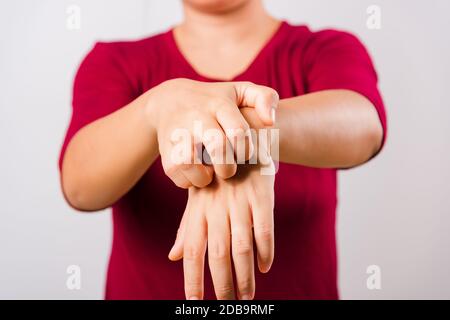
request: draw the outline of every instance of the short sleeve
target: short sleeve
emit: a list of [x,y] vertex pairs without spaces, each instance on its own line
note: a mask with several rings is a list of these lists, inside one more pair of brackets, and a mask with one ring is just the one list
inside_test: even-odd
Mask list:
[[372,102],[378,114],[383,130],[383,136],[382,147],[385,144],[387,132],[387,118],[383,100],[378,88],[378,77],[371,58],[363,44],[354,36],[348,33],[331,30],[327,30],[313,33],[305,51],[303,63],[303,67],[305,71],[306,92],[315,92],[324,90],[339,89],[351,90],[362,95]]
[[83,127],[93,122],[114,112],[134,100],[137,96],[131,82],[123,65],[123,59],[121,55],[116,43],[97,43],[94,47],[87,55],[82,62],[76,74],[73,87],[72,108],[72,114],[70,122],[61,151],[59,161],[59,167],[61,168],[64,155],[68,144],[75,134]]

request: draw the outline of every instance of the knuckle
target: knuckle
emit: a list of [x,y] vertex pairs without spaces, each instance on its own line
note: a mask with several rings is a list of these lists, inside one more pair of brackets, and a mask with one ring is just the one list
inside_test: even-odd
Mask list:
[[179,167],[172,162],[167,161],[163,161],[163,170],[166,175],[171,178],[177,174],[178,174]]
[[195,295],[202,295],[203,292],[202,279],[201,275],[197,275],[192,278],[185,278],[185,290],[188,295],[188,296]]
[[210,98],[209,103],[210,107],[217,110],[219,109],[226,108],[229,104],[229,100],[225,98],[221,97],[212,97],[214,98]]
[[229,251],[228,246],[217,241],[215,241],[209,245],[208,254],[210,259],[216,261],[222,261],[228,258],[229,255]]
[[195,187],[200,188],[204,188],[209,185],[210,185],[213,179],[213,177],[211,176],[206,176],[200,181],[196,182]]
[[189,296],[201,296],[202,294],[203,289],[200,283],[195,282],[195,283],[191,281],[192,282],[186,282],[185,285],[186,289],[186,294]]
[[220,300],[229,299],[233,296],[234,292],[234,289],[232,285],[230,284],[222,284],[224,285],[219,285],[215,286],[215,290],[217,298]]
[[253,293],[254,287],[254,281],[250,278],[244,278],[246,279],[241,279],[237,281],[237,286],[238,284],[239,291],[241,294],[241,295],[245,293]]
[[241,256],[239,255],[247,256],[245,255],[249,255],[252,253],[253,247],[251,241],[243,237],[237,237],[234,241],[233,246],[235,254]]
[[272,97],[274,100],[278,102],[280,98],[278,92],[276,90],[272,89],[271,88],[272,93]]
[[246,86],[251,86],[255,85],[255,83],[251,81],[243,81],[239,83]]
[[196,277],[193,279],[185,279],[185,285],[187,289],[191,292],[196,291],[198,292],[201,291],[202,287],[201,286],[201,281],[200,277]]
[[274,232],[273,228],[274,227],[267,223],[262,223],[254,227],[255,235],[262,240],[265,241],[271,240],[273,237],[273,232]]
[[245,137],[247,133],[250,129],[249,125],[245,122],[239,121],[234,124],[233,123],[233,128],[229,128],[227,131],[228,135],[232,137],[242,138],[246,138]]
[[197,260],[201,258],[202,256],[202,251],[198,246],[192,245],[186,245],[184,249],[184,259],[189,260]]
[[223,165],[218,168],[217,175],[226,180],[231,178],[235,176],[237,172],[237,165],[235,164],[225,164],[227,165]]
[[262,95],[265,102],[270,103],[278,103],[279,99],[279,94],[274,89],[270,88],[266,88],[263,93]]

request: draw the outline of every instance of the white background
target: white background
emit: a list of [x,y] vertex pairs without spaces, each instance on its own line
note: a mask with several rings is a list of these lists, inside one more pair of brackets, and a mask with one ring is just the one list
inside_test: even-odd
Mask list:
[[[308,23],[312,28],[332,27],[349,30],[357,34],[368,46],[376,62],[388,111],[390,128],[388,144],[380,157],[366,166],[340,174],[340,203],[338,212],[339,274],[342,299],[450,298],[450,148],[449,62],[450,2],[446,0],[423,1],[379,0],[375,3],[382,8],[382,30],[368,30],[366,9],[373,2],[364,0],[267,0],[267,6],[274,15],[294,23]],[[69,119],[72,79],[80,60],[96,40],[134,39],[165,30],[181,19],[180,0],[73,0],[16,0],[2,2],[0,15],[0,298],[13,299],[17,298],[102,299],[111,238],[111,220],[109,212],[88,216],[76,213],[66,205],[60,192],[57,167],[58,154]],[[71,264],[80,265],[82,273],[82,288],[78,292],[66,289],[66,268]],[[382,290],[371,291],[366,288],[366,268],[373,264],[380,265],[382,273]],[[66,28],[66,8],[72,4],[80,5],[82,12],[81,30],[71,31]]]

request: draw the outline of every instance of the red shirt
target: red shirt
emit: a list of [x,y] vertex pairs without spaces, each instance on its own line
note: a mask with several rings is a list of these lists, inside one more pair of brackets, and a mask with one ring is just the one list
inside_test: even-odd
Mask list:
[[[335,227],[335,215],[337,202],[336,189],[336,169],[315,169],[298,165],[280,164],[275,185],[275,233],[276,255],[271,271],[265,275],[256,272],[256,299],[338,299]],[[132,190],[113,205],[113,242],[107,277],[106,299],[184,299],[182,262],[170,262],[167,257],[174,240],[187,198],[187,192],[177,187],[165,176],[159,158]],[[382,100],[377,88],[377,76],[370,58],[364,46],[353,36],[347,33],[330,30],[312,33],[306,26],[292,26],[284,22],[248,68],[233,80],[240,81],[249,81],[274,88],[282,99],[328,89],[348,89],[361,93],[374,104],[384,129],[386,129],[386,118]],[[61,153],[60,165],[67,144],[77,131],[87,124],[113,112],[129,103],[146,91],[166,80],[180,77],[203,81],[215,81],[197,74],[177,48],[172,31],[141,40],[130,42],[98,43],[83,61],[75,78],[73,97],[73,115]],[[209,271],[206,265],[205,282],[205,299],[215,299]]]

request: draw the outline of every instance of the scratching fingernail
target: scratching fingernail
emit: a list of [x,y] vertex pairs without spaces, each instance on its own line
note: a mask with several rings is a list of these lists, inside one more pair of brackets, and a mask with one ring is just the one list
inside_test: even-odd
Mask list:
[[199,298],[195,296],[192,296],[192,298],[191,296],[189,300],[199,300]]
[[241,298],[241,300],[251,300],[251,296],[247,295],[243,295]]
[[254,146],[250,138],[249,143],[249,153],[248,157],[251,158],[253,156],[254,150]]

